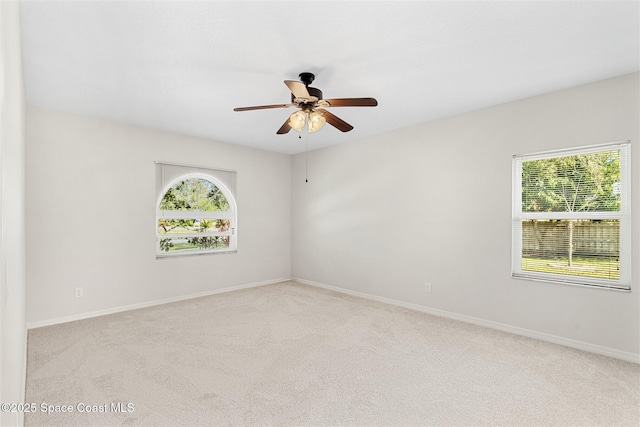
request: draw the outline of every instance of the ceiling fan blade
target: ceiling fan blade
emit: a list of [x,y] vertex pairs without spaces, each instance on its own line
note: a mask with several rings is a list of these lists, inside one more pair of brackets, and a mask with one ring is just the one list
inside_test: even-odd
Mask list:
[[333,114],[326,110],[322,109],[317,109],[323,115],[326,120],[326,122],[335,127],[339,130],[343,132],[347,132],[353,129],[353,126],[352,126]]
[[291,127],[289,124],[289,118],[287,118],[287,119],[284,123],[278,130],[276,133],[279,134],[284,134],[288,133],[291,129]]
[[331,107],[358,106],[376,106],[379,104],[375,98],[337,98],[335,99],[324,99]]
[[253,106],[247,107],[240,107],[234,108],[234,111],[243,111],[256,110],[265,109],[282,108],[286,108],[292,106],[294,106],[294,104],[278,104],[274,105]]
[[310,99],[310,95],[305,84],[303,82],[292,80],[285,80],[284,82],[287,86],[295,98]]

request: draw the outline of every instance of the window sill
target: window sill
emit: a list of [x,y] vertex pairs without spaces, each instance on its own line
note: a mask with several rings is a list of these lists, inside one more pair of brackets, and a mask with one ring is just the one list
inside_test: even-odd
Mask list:
[[532,281],[550,283],[570,286],[583,287],[594,289],[609,290],[613,291],[626,292],[631,292],[631,287],[620,285],[615,286],[602,283],[588,283],[573,281],[567,281],[559,279],[541,277],[512,273],[512,278],[515,279]]
[[200,256],[215,255],[236,254],[238,250],[226,250],[222,251],[198,252],[190,252],[167,254],[156,254],[156,259],[174,259],[179,258]]

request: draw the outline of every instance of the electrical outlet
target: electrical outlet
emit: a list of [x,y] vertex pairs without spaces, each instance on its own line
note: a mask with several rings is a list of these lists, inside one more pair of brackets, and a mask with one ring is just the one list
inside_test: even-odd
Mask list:
[[424,292],[427,293],[431,293],[431,284],[427,282],[425,282]]
[[75,288],[75,298],[79,298],[83,297],[83,291],[84,291],[82,287],[79,287]]

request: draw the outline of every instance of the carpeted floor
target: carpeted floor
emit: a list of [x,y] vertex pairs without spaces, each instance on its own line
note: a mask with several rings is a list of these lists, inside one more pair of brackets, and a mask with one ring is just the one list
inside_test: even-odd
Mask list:
[[[118,425],[193,426],[243,425],[314,426],[339,425],[376,426],[492,426],[638,426],[640,421],[640,365],[630,363],[380,303],[291,282],[275,284],[33,330],[29,332],[26,402],[35,404],[36,411],[25,415],[26,426],[111,426]],[[58,412],[68,405],[72,412]],[[54,413],[42,411],[51,406]]]

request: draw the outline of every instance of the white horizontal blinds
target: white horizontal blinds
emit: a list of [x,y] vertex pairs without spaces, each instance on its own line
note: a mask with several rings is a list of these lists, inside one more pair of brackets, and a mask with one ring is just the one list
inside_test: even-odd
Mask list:
[[579,278],[620,280],[620,220],[597,221],[585,220],[525,220],[521,222],[522,230],[522,250],[521,269],[524,271],[554,274]]
[[529,159],[523,158],[521,162],[522,174],[521,212],[534,213],[546,213],[551,216],[550,212],[569,212],[576,215],[589,212],[602,212],[621,211],[621,184],[620,180],[621,162],[621,151],[618,147],[602,151],[567,153],[561,156]]
[[624,234],[629,234],[630,210],[629,141],[583,148],[522,156],[514,156],[513,243],[513,274],[517,276],[616,288],[628,289],[630,281],[630,240]]

